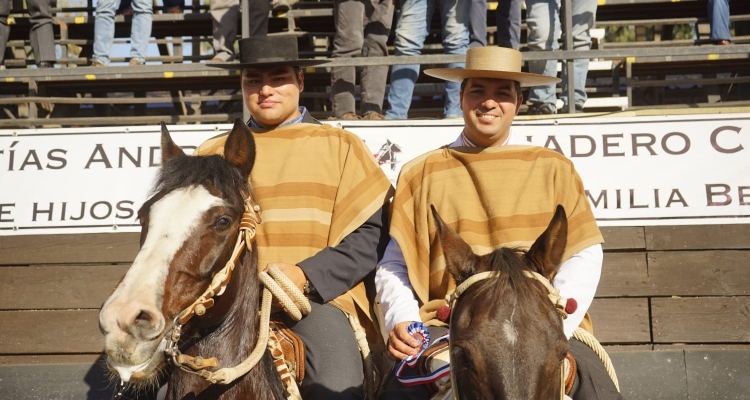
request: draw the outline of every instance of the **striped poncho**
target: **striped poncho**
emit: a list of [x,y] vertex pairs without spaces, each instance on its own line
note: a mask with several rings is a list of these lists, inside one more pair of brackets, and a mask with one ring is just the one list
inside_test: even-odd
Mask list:
[[485,149],[464,147],[439,149],[425,154],[406,164],[401,171],[392,207],[390,234],[397,242],[404,256],[410,280],[421,306],[420,313],[423,321],[429,324],[439,324],[434,313],[444,302],[445,295],[455,289],[455,282],[445,269],[445,261],[440,243],[435,234],[435,222],[430,211],[430,204],[435,206],[442,219],[456,231],[479,254],[486,254],[501,246],[528,248],[547,227],[558,204],[564,205],[568,219],[568,239],[564,261],[583,249],[604,242],[584,193],[583,185],[570,160],[549,149],[532,146],[505,146]]
[[[250,177],[255,199],[261,208],[262,223],[258,226],[257,237],[259,268],[263,268],[269,263],[278,261],[295,264],[312,256],[328,246],[335,246],[385,205],[392,194],[392,186],[360,138],[346,131],[327,125],[299,123],[268,130],[251,128],[255,140],[257,156]],[[372,321],[371,305],[365,293],[365,286],[361,283],[333,301],[350,313],[359,316],[368,333],[374,332],[363,317]],[[207,140],[193,152],[197,155],[222,154],[227,134]]]

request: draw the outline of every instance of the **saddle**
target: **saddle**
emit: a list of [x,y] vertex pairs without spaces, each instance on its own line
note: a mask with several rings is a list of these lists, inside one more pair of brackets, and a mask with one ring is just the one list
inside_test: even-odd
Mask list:
[[275,340],[276,348],[280,350],[280,354],[272,350],[272,355],[278,371],[278,369],[283,362],[294,380],[300,385],[304,379],[305,367],[305,348],[301,338],[297,335],[280,320],[271,320],[269,324],[270,328]]

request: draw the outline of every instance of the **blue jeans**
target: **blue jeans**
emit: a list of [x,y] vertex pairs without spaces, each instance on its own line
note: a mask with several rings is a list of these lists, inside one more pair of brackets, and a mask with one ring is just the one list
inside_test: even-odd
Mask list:
[[729,15],[730,17],[729,0],[708,0],[708,15],[710,26],[710,40],[714,41],[727,40],[731,40]]
[[[120,0],[98,0],[96,7],[95,32],[92,60],[96,60],[106,65],[110,63],[110,53],[114,38],[114,19],[116,11],[120,4]],[[145,63],[145,59],[149,42],[151,35],[153,4],[152,0],[132,0],[133,15],[131,25],[131,46],[130,57]]]
[[[399,11],[394,44],[396,56],[420,54],[429,30],[429,24],[436,6],[439,5],[441,16],[443,49],[446,54],[465,54],[469,46],[469,9],[471,2],[462,0],[403,0]],[[386,119],[406,119],[412,100],[413,92],[419,73],[419,65],[395,65],[391,67],[390,80],[390,90],[388,96],[388,101],[390,108],[386,113]],[[452,82],[446,82],[446,99],[444,107],[444,117],[449,118],[461,117],[462,113],[460,109],[459,99],[460,83]],[[464,68],[464,63],[447,64],[447,68]]]
[[[550,51],[559,49],[558,40],[562,31],[560,17],[560,0],[527,0],[528,48],[532,51]],[[590,29],[594,26],[597,4],[597,0],[572,0],[572,24],[573,50],[590,50],[591,44]],[[574,63],[574,72],[575,104],[581,106],[585,103],[587,96],[585,90],[586,80],[589,64],[589,59],[576,59]],[[530,90],[529,100],[533,103],[544,103],[554,107],[556,102],[555,84],[535,87]],[[556,76],[557,60],[529,62],[529,72],[551,76]],[[560,97],[564,104],[568,105],[567,90],[567,68],[563,63],[562,76],[562,93]]]

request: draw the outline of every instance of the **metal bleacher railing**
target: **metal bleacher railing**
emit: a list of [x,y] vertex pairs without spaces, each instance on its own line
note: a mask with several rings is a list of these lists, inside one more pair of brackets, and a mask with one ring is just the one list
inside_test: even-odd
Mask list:
[[[87,67],[93,35],[93,7],[89,6],[81,9],[60,9],[55,21],[57,42],[66,52],[58,61],[64,67],[51,69],[21,68],[29,62],[24,58],[6,59],[7,70],[0,70],[0,110],[0,128],[19,127],[153,124],[163,120],[172,123],[224,122],[242,114],[237,72],[208,67],[200,62],[212,56],[200,54],[211,38],[211,19],[205,6],[196,0],[185,14],[154,14],[152,42],[159,46],[159,55],[149,55],[145,66],[93,68]],[[699,37],[693,40],[661,40],[615,43],[599,38],[597,47],[589,51],[524,52],[524,60],[558,59],[569,62],[571,68],[573,59],[588,58],[604,66],[589,69],[589,81],[606,83],[587,86],[592,101],[584,111],[664,106],[666,102],[642,101],[642,92],[650,88],[659,89],[676,85],[706,88],[750,84],[750,76],[740,76],[750,70],[750,36],[737,35],[732,46],[712,46]],[[704,0],[684,0],[677,3],[664,0],[608,0],[599,6],[597,27],[646,26],[663,27],[678,24],[706,24]],[[269,34],[292,34],[299,37],[303,57],[330,57],[329,44],[333,34],[332,2],[302,0],[289,9],[274,11],[269,22]],[[328,104],[330,78],[327,67],[343,65],[359,66],[370,65],[420,64],[429,66],[461,61],[463,56],[441,54],[440,46],[432,42],[422,56],[333,59],[325,67],[309,69],[302,100],[316,117],[326,117],[331,113]],[[439,117],[440,84],[423,75],[419,81],[421,88],[414,95],[424,95],[425,102],[414,102],[413,115]],[[732,22],[750,22],[750,2],[732,3]],[[26,46],[16,35],[27,38],[28,30],[22,16],[16,19],[18,26],[13,28],[9,47]],[[116,38],[129,38],[129,20],[118,15]],[[712,100],[743,103],[725,89],[718,89]],[[694,96],[683,102],[678,94],[677,102],[711,105],[710,96],[697,101]],[[494,11],[488,13],[488,27],[494,28]],[[67,11],[85,11],[85,15],[66,16]],[[439,37],[439,22],[433,22],[434,37]],[[190,55],[182,54],[186,43],[191,46]],[[68,48],[81,49],[78,53],[68,54]],[[245,28],[249,21],[237,21]],[[490,9],[498,3],[488,2]],[[690,74],[700,75],[678,78]]]

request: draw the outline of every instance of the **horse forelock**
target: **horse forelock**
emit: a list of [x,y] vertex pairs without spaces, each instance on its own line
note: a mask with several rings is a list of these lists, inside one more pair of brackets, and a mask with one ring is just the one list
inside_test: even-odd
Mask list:
[[242,204],[242,195],[250,195],[247,176],[243,176],[238,168],[228,163],[220,155],[202,156],[189,156],[181,155],[174,158],[165,163],[159,171],[152,193],[169,192],[181,187],[197,185],[205,185],[217,191],[221,197],[236,204]]

